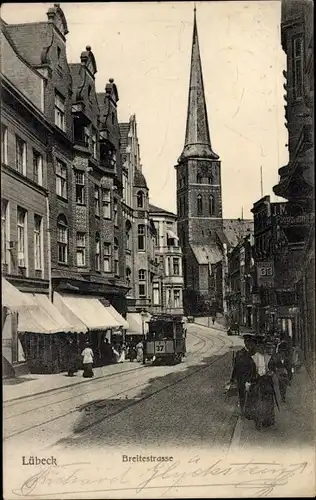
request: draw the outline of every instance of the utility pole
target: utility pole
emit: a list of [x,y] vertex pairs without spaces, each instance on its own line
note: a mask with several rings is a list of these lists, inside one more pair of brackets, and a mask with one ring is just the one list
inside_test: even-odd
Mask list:
[[261,199],[263,196],[263,173],[262,164],[260,167],[260,174],[261,190]]

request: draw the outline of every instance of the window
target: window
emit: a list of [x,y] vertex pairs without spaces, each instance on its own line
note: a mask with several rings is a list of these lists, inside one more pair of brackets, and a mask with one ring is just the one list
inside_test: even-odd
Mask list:
[[138,225],[138,250],[143,251],[145,250],[145,226],[143,225]]
[[8,233],[8,201],[3,199],[1,201],[1,262],[4,264],[8,263],[7,262],[7,255]]
[[214,213],[215,206],[214,201],[214,197],[211,195],[209,198],[209,214],[211,217]]
[[96,185],[95,184],[94,192],[95,210],[95,216],[100,216],[100,190],[98,186]]
[[57,158],[56,163],[56,194],[61,197],[65,199],[67,199],[67,168],[65,164],[59,160]]
[[146,270],[142,269],[140,269],[139,272],[139,297],[145,297],[146,295]]
[[139,280],[142,281],[146,280],[146,270],[142,269],[140,270],[139,271]]
[[175,258],[174,256],[173,261],[173,275],[179,276],[180,275],[180,271],[179,258]]
[[202,214],[203,207],[202,204],[202,197],[203,196],[199,195],[197,197],[197,214],[200,215]]
[[86,234],[82,232],[77,232],[77,239],[76,237],[77,245],[76,254],[77,262],[77,266],[80,267],[84,267],[86,264]]
[[103,253],[103,271],[106,272],[111,272],[111,243],[104,242]]
[[181,307],[180,296],[180,290],[174,290],[174,306],[175,308],[179,308]]
[[210,174],[208,177],[208,182],[209,184],[213,184],[213,176]]
[[35,150],[33,150],[33,179],[38,185],[42,186],[43,184],[43,159],[42,155]]
[[96,233],[95,240],[95,267],[96,271],[100,271],[100,237],[99,233]]
[[102,204],[103,214],[103,218],[110,219],[111,219],[111,193],[109,189],[103,189],[102,192]]
[[96,132],[97,131],[93,130],[91,138],[91,142],[92,152],[93,158],[97,159],[97,137]]
[[2,163],[7,164],[8,160],[8,131],[6,126],[2,124],[1,125],[1,158]]
[[125,225],[126,241],[126,248],[127,250],[131,250],[131,224],[129,220],[127,220]]
[[119,276],[119,247],[117,238],[114,238],[114,274],[117,276]]
[[26,175],[26,142],[17,136],[16,137],[16,168],[18,172],[24,175]]
[[140,190],[137,194],[137,208],[143,208],[144,206],[144,193],[141,191]]
[[76,203],[82,205],[86,204],[85,203],[85,176],[84,172],[77,170],[75,170],[75,174],[76,192]]
[[153,305],[159,305],[160,303],[160,298],[159,283],[153,283]]
[[38,215],[34,215],[34,266],[35,270],[42,270],[42,217]]
[[68,225],[67,220],[64,215],[60,215],[57,220],[57,238],[58,258],[58,262],[66,264],[68,261]]
[[117,226],[118,226],[118,203],[116,199],[115,198],[113,207],[114,215],[114,225]]
[[200,173],[198,173],[197,176],[197,183],[200,184],[202,183],[202,177]]
[[300,36],[293,39],[293,75],[294,97],[297,98],[302,97],[303,93],[304,65],[303,36]]
[[61,130],[65,131],[65,100],[63,96],[56,92],[55,95],[55,125],[61,129]]
[[23,268],[27,268],[27,230],[26,226],[27,222],[27,212],[23,208],[17,207],[17,222],[18,244],[18,266]]

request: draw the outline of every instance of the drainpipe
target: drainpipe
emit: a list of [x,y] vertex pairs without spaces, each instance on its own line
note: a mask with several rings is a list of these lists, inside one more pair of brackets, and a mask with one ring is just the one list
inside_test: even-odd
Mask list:
[[51,243],[50,222],[50,209],[48,195],[46,198],[46,206],[47,226],[47,245],[48,265],[48,270],[49,290],[49,299],[52,303],[53,299],[52,282],[51,259]]

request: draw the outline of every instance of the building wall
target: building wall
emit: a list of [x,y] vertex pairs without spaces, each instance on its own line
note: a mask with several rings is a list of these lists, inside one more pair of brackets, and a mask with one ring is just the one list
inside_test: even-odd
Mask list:
[[[168,238],[168,230],[177,236],[176,215],[166,212],[155,212],[155,208],[150,208],[150,214],[155,225],[157,234],[155,242],[155,259],[159,266],[158,274],[154,277],[153,302],[153,311],[157,313],[172,314],[183,314],[183,289],[184,285],[183,276],[182,250],[178,243],[177,239]],[[159,295],[154,290],[159,290]]]

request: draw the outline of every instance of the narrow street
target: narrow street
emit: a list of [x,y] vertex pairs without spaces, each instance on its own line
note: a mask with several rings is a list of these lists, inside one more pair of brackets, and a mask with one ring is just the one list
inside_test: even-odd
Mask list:
[[141,442],[143,446],[164,446],[172,441],[173,446],[208,447],[227,448],[230,443],[236,422],[235,401],[227,400],[223,394],[224,383],[229,377],[232,363],[231,340],[219,330],[207,329],[200,325],[188,324],[187,355],[182,364],[171,366],[143,366],[129,363],[133,371],[116,374],[110,377],[92,379],[89,383],[58,389],[47,394],[36,395],[15,401],[8,401],[4,406],[4,445],[5,453],[10,455],[10,450],[15,450],[22,438],[23,444],[29,453],[36,442],[36,450],[52,448],[62,450],[78,447],[84,448],[113,446],[124,449],[128,446],[133,446]]

